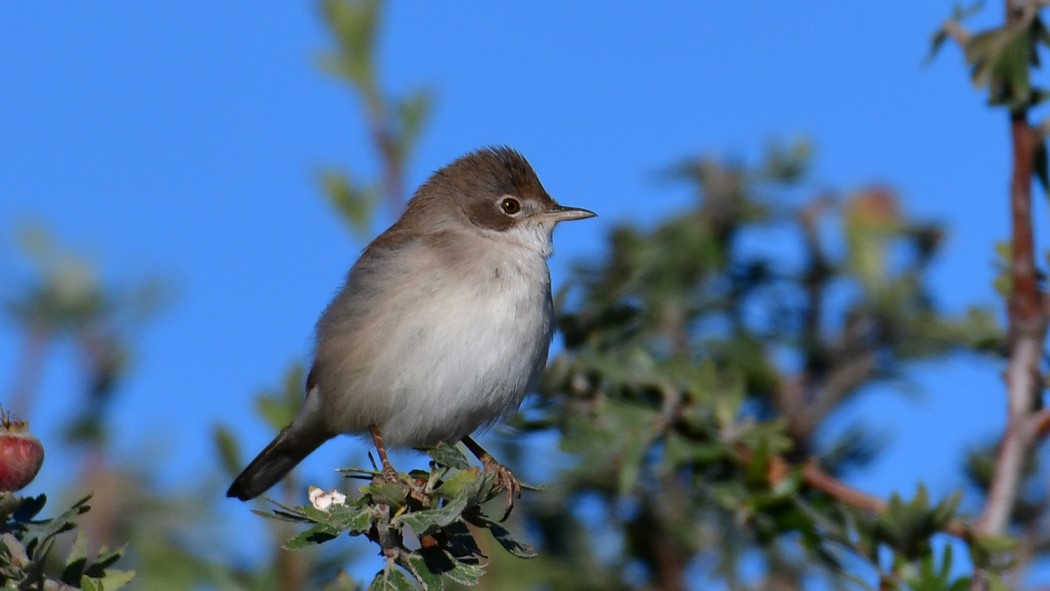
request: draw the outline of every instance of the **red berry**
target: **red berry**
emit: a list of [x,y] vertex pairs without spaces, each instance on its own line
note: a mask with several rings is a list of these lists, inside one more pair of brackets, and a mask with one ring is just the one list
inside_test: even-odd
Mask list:
[[5,414],[0,420],[0,491],[16,491],[25,487],[35,478],[41,467],[44,457],[44,449],[39,440],[28,431],[28,423],[24,421],[11,421]]

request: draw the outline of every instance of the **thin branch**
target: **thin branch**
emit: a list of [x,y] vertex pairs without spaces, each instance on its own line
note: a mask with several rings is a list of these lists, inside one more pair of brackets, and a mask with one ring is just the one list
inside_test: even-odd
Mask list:
[[1011,113],[1011,134],[1013,146],[1013,168],[1011,182],[1012,239],[1011,244],[1011,291],[1007,304],[1009,320],[1009,360],[1005,374],[1007,385],[1007,424],[1001,441],[984,511],[976,528],[983,534],[1002,534],[1007,528],[1022,480],[1024,465],[1036,441],[1037,426],[1033,421],[1042,387],[1040,366],[1047,327],[1043,295],[1039,289],[1035,261],[1031,205],[1031,190],[1034,156],[1038,141],[1037,135],[1028,123],[1026,110],[1021,109]]
[[951,19],[943,23],[942,30],[958,44],[960,48],[965,48],[970,39],[970,33],[962,26],[958,20]]
[[46,331],[27,325],[23,338],[16,371],[7,400],[9,405],[7,410],[16,416],[25,418],[28,414],[38,391],[43,372],[48,347],[50,343],[50,336]]
[[[888,505],[885,500],[859,490],[845,483],[824,471],[815,458],[811,458],[802,465],[801,474],[804,483],[811,488],[827,495],[848,506],[876,513],[883,513],[887,511]],[[782,458],[776,457],[770,463],[769,476],[770,483],[775,486],[792,472],[793,466]],[[945,533],[962,540],[967,540],[971,537],[969,526],[958,520],[951,520],[941,529]]]

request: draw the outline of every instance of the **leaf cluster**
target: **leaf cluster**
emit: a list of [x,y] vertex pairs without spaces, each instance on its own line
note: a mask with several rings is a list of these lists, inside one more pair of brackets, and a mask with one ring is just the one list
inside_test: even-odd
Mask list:
[[524,558],[535,556],[532,548],[511,536],[510,532],[483,512],[483,504],[503,494],[493,474],[470,468],[466,458],[455,447],[444,445],[428,451],[431,458],[430,469],[398,474],[395,482],[382,472],[353,469],[343,470],[346,477],[369,480],[355,500],[320,507],[309,504],[291,506],[275,502],[276,509],[255,512],[264,517],[309,526],[283,544],[287,550],[298,550],[325,543],[343,535],[366,538],[378,546],[386,561],[371,583],[370,589],[413,589],[415,584],[430,590],[440,590],[453,583],[467,586],[476,584],[484,573],[484,556],[476,536],[484,530],[510,554]]
[[46,503],[46,496],[24,497],[5,492],[0,499],[0,511],[3,515],[2,532],[0,536],[0,584],[5,589],[43,589],[82,589],[92,591],[116,590],[128,585],[135,573],[111,568],[124,551],[103,549],[93,558],[89,558],[86,539],[78,533],[60,568],[55,568],[52,553],[60,536],[77,528],[76,518],[90,510],[90,496],[82,498],[61,514],[52,518],[37,518]]

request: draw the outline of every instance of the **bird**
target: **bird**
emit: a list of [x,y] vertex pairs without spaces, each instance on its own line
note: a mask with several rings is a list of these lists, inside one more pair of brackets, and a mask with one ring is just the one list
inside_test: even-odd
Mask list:
[[496,488],[506,491],[508,515],[521,486],[512,473],[472,439],[472,433],[495,423],[516,410],[543,373],[555,327],[548,260],[553,254],[553,230],[561,222],[595,217],[591,210],[560,205],[547,193],[529,162],[516,150],[501,145],[472,151],[435,172],[418,188],[395,223],[367,245],[316,324],[314,353],[301,410],[232,482],[226,496],[247,501],[265,492],[318,447],[339,434],[371,436],[387,479],[397,481],[385,447],[418,448],[462,442],[495,478]]

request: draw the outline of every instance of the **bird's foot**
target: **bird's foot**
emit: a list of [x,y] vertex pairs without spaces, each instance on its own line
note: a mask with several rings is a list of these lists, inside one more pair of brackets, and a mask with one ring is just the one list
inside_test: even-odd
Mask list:
[[496,489],[505,491],[506,499],[506,510],[500,522],[507,520],[513,508],[515,498],[521,498],[522,485],[508,468],[500,463],[469,436],[462,438],[464,445],[482,462],[485,473],[492,473],[496,475],[495,481]]
[[396,484],[402,484],[402,480],[399,474],[393,467],[388,457],[379,427],[375,424],[371,424],[369,427],[382,467],[382,476],[385,481]]
[[391,464],[387,463],[382,467],[381,476],[384,481],[394,484],[404,484],[398,472],[393,468]]
[[495,473],[495,486],[496,490],[502,489],[505,494],[505,511],[500,521],[505,521],[509,516],[513,510],[515,497],[521,499],[521,492],[522,486],[510,469],[497,461],[491,455],[487,455],[487,457],[482,459],[485,473]]

